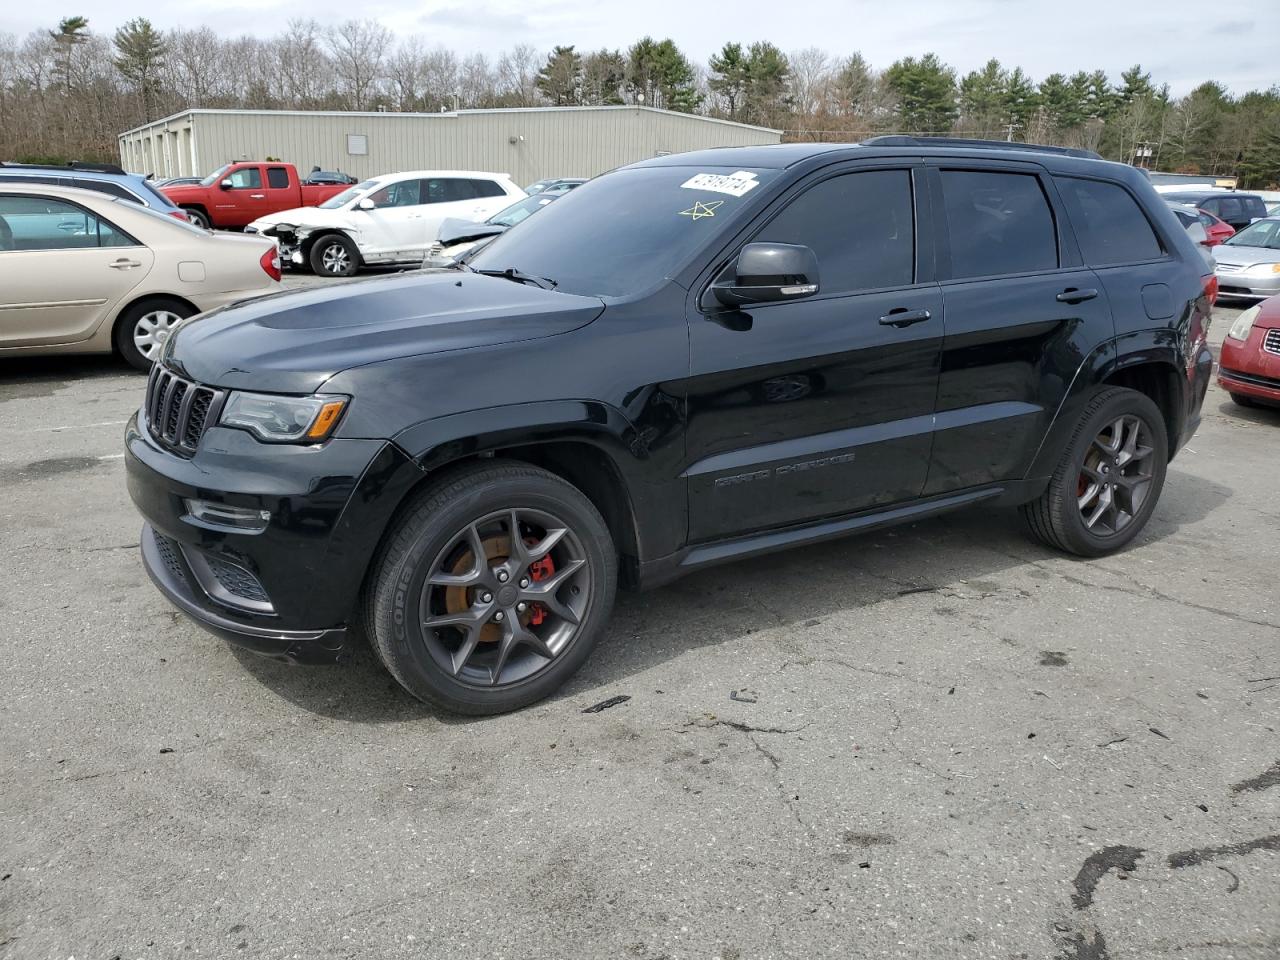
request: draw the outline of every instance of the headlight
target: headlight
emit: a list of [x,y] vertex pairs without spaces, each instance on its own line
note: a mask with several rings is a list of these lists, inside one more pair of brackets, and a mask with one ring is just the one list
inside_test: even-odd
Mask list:
[[1240,314],[1231,325],[1227,333],[1228,337],[1236,340],[1243,341],[1248,339],[1249,333],[1255,319],[1259,314],[1261,304],[1249,308]]
[[1280,274],[1280,262],[1272,263],[1256,264],[1249,268],[1247,272],[1262,275],[1267,275]]
[[262,440],[268,442],[294,442],[319,443],[331,434],[348,402],[348,398],[334,395],[317,395],[306,397],[294,397],[242,392],[231,392],[223,408],[220,425],[246,429]]

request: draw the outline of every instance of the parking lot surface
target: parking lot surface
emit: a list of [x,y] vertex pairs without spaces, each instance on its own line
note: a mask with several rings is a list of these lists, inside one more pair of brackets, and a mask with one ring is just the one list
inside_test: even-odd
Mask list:
[[[0,633],[4,638],[0,747],[0,956],[15,958],[671,958],[883,957],[1258,960],[1280,956],[1280,506],[1280,412],[1240,409],[1212,386],[1198,435],[1174,462],[1152,523],[1124,554],[1089,562],[1062,557],[1024,539],[1012,511],[984,509],[702,572],[648,595],[623,595],[606,639],[561,696],[514,715],[470,721],[434,714],[404,694],[364,651],[349,667],[294,669],[238,652],[182,619],[148,582],[137,553],[140,522],[124,490],[121,435],[145,381],[108,358],[0,360]],[[1236,311],[1219,309],[1212,336],[1219,342]],[[617,696],[631,698],[594,714],[583,710]]]

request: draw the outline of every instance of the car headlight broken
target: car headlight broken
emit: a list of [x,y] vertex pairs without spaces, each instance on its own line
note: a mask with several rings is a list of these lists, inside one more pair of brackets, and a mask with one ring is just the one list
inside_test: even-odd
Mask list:
[[236,391],[230,394],[221,414],[220,425],[247,429],[262,441],[280,443],[318,443],[328,438],[336,426],[348,402],[348,398],[334,395],[316,395],[304,397],[294,397]]

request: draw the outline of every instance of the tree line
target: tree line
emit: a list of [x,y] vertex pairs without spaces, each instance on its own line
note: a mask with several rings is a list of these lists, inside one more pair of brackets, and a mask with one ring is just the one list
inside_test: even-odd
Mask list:
[[23,160],[115,159],[118,132],[189,107],[224,108],[426,111],[553,105],[641,104],[784,129],[786,139],[840,141],[887,133],[982,137],[1090,148],[1114,159],[1158,169],[1240,177],[1245,186],[1275,186],[1280,179],[1280,86],[1236,95],[1211,79],[1178,98],[1137,64],[1114,79],[1102,70],[1055,73],[1037,80],[1017,66],[1009,68],[994,59],[963,76],[931,52],[876,69],[859,52],[837,57],[815,47],[786,53],[770,42],[727,43],[703,65],[687,57],[671,39],[643,38],[625,48],[582,51],[564,44],[544,53],[525,43],[497,53],[461,55],[416,35],[399,38],[373,20],[351,20],[328,28],[311,19],[294,19],[274,38],[222,38],[208,27],[159,31],[145,18],[132,19],[108,34],[94,32],[85,16],[73,16],[21,40],[0,33],[0,158]]

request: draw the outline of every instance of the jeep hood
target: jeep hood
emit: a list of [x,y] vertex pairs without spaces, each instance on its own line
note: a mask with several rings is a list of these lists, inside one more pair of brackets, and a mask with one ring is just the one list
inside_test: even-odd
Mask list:
[[349,229],[354,226],[352,212],[344,209],[321,209],[317,207],[301,207],[269,214],[255,220],[250,226],[263,233],[267,228],[285,224],[297,227],[329,227]]
[[313,393],[335,374],[347,368],[391,359],[532,340],[569,332],[594,320],[605,308],[600,299],[555,292],[503,279],[450,269],[334,283],[306,291],[280,293],[234,304],[181,323],[166,345],[161,361],[198,382],[220,387],[300,394]]

